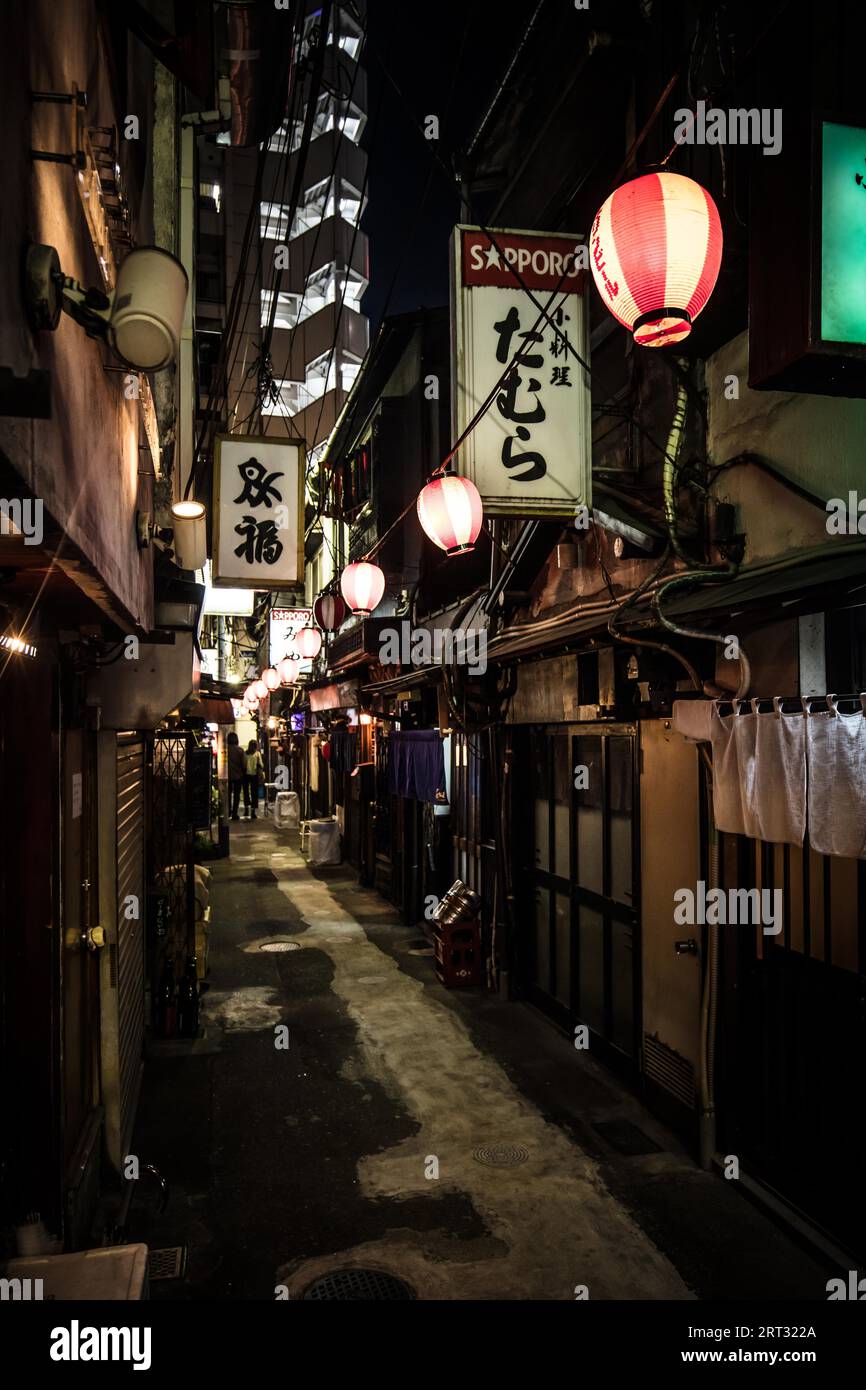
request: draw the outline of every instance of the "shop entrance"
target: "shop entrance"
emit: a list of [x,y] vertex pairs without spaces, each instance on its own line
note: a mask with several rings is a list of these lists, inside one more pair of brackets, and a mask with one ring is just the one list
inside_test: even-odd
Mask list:
[[635,731],[633,726],[582,726],[515,729],[515,803],[513,809],[515,861],[524,867],[516,886],[522,907],[518,921],[518,972],[525,995],[571,1034],[579,1023],[589,1026],[592,1049],[631,1074],[636,1066],[640,1008],[639,951],[635,795]]
[[737,1154],[744,1168],[810,1217],[856,1257],[866,1256],[866,1221],[862,1199],[866,1138],[860,1082],[866,1051],[866,861],[819,855],[808,846],[773,845],[728,834],[722,836],[720,886],[781,891],[784,910],[781,933],[765,936],[760,927],[721,931],[720,1030],[717,1069],[718,1140],[721,1152]]

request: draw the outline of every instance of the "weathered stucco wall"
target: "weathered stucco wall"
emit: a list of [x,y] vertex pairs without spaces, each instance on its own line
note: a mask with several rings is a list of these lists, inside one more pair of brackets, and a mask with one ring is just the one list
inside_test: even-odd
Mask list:
[[[30,102],[30,91],[71,93],[73,84],[88,93],[84,124],[95,126],[121,125],[126,112],[114,111],[105,61],[93,62],[99,44],[94,6],[87,0],[33,0],[4,8],[4,55],[0,102],[7,109],[0,155],[3,187],[17,191],[4,204],[4,239],[8,252],[0,265],[0,363],[22,376],[35,366],[51,373],[52,419],[46,420],[0,418],[0,449],[51,516],[67,530],[69,539],[133,621],[148,629],[153,624],[152,554],[136,547],[135,509],[150,510],[150,487],[148,455],[139,453],[139,405],[124,398],[124,373],[104,368],[120,365],[105,346],[87,338],[83,330],[64,314],[56,332],[29,333],[21,296],[19,258],[29,241],[50,243],[57,249],[63,270],[86,286],[103,287],[73,169],[67,165],[33,161],[30,148],[70,152],[70,106]],[[152,63],[137,45],[131,58],[128,102],[140,119],[142,143],[149,140]],[[129,151],[122,151],[122,162],[130,165],[127,182],[134,190],[137,178]],[[32,120],[21,122],[20,111],[32,110]]]
[[[745,450],[760,455],[791,480],[823,500],[847,497],[850,489],[866,496],[866,401],[798,393],[755,391],[748,387],[748,334],[744,332],[707,360],[706,369],[709,409],[708,449],[712,461],[717,465]],[[740,467],[729,470],[719,481],[717,497],[734,503],[738,509],[738,529],[747,532],[746,562],[827,542],[826,513],[754,468]],[[725,399],[726,378],[736,376],[739,399]]]

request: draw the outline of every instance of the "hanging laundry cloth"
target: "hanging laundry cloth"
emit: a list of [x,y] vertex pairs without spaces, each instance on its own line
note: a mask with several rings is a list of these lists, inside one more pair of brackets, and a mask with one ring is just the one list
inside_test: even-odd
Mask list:
[[720,716],[717,707],[713,705],[714,715],[711,725],[711,734],[713,749],[713,818],[717,829],[725,833],[746,834],[743,815],[737,747],[734,731],[737,715]]
[[744,813],[745,823],[754,825],[755,837],[770,843],[802,845],[806,826],[806,720],[802,713],[784,714],[775,712],[744,717],[755,718],[754,772]]
[[811,714],[805,719],[808,767],[808,809],[809,843],[819,853],[845,857],[866,858],[866,718],[863,713],[843,714],[828,711]]
[[693,700],[678,700],[673,702],[673,729],[691,742],[709,741],[712,737],[712,727],[718,711],[712,700],[695,699]]

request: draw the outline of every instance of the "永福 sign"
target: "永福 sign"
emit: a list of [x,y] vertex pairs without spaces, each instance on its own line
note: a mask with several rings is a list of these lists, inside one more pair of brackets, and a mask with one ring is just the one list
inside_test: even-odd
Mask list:
[[213,584],[240,588],[283,589],[301,587],[304,579],[303,530],[304,446],[299,442],[238,435],[217,437],[214,464],[214,487]]
[[587,249],[574,235],[491,229],[490,235],[475,227],[457,226],[452,240],[452,362],[454,438],[459,437],[495,388],[493,401],[459,450],[457,470],[476,484],[488,515],[568,516],[591,502],[590,387],[588,372],[580,363],[589,361],[588,311],[585,298]]

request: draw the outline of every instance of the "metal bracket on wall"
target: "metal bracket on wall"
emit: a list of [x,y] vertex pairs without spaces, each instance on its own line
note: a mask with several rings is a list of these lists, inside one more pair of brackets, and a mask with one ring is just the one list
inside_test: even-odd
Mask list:
[[68,93],[46,92],[31,92],[31,101],[53,104],[66,104],[70,105],[71,128],[70,135],[71,153],[63,153],[30,149],[33,160],[66,164],[77,169],[83,169],[86,164],[86,156],[82,144],[81,114],[87,107],[87,95],[73,84],[72,92]]

